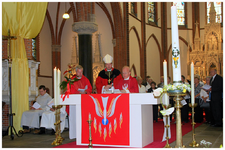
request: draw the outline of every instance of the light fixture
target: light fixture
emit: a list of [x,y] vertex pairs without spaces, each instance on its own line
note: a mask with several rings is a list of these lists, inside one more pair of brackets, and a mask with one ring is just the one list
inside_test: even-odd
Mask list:
[[62,19],[69,19],[70,17],[68,13],[67,14],[66,4],[65,2],[65,12],[62,17],[64,18]]

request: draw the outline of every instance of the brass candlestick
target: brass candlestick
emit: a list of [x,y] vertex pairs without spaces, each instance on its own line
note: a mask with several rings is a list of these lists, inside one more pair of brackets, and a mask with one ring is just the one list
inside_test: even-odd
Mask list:
[[89,125],[89,143],[88,148],[93,148],[92,141],[91,128],[91,124],[93,120],[92,121],[89,117],[89,121],[88,119],[87,121]]
[[166,126],[166,142],[167,140],[166,144],[164,148],[172,148],[169,144],[169,138],[168,133],[168,129],[170,126],[168,124],[168,117],[170,116],[166,115],[165,118],[166,116],[166,123],[165,128]]
[[195,111],[194,113],[194,107],[198,106],[197,105],[197,104],[196,102],[193,106],[190,102],[189,107],[192,107],[192,124],[191,122],[192,126],[192,142],[188,145],[192,147],[197,147],[200,145],[196,142],[195,137],[195,127],[194,127],[196,123],[194,121],[194,115]]
[[181,119],[181,112],[180,108],[182,108],[181,101],[182,99],[183,101],[183,96],[187,95],[185,94],[187,93],[184,93],[180,90],[172,90],[174,91],[170,91],[166,92],[170,95],[168,96],[174,96],[174,98],[173,98],[176,103],[175,102],[176,114],[176,143],[175,148],[184,148],[185,146],[184,144],[183,146],[182,134]]
[[62,144],[62,141],[65,139],[61,137],[61,133],[60,122],[61,124],[60,115],[60,110],[62,107],[62,105],[54,105],[52,106],[54,110],[55,108],[55,121],[54,126],[55,124],[55,128],[56,134],[55,132],[56,138],[51,144],[51,145],[55,145],[56,146]]

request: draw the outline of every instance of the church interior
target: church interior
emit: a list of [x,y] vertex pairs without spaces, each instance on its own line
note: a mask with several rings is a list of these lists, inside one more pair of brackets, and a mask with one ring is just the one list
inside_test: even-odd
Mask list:
[[[210,75],[210,68],[217,67],[217,74],[223,77],[223,2],[46,2],[45,5],[39,8],[39,12],[34,12],[26,6],[24,6],[25,12],[21,12],[21,15],[34,16],[31,20],[24,21],[23,28],[19,29],[19,26],[13,29],[13,25],[8,26],[4,21],[12,18],[16,20],[15,16],[2,13],[2,37],[7,37],[9,28],[13,37],[17,35],[17,39],[24,42],[23,49],[15,50],[17,45],[13,43],[16,40],[10,39],[12,44],[11,49],[12,63],[16,69],[12,70],[12,84],[19,85],[18,90],[12,86],[12,107],[13,113],[17,113],[14,117],[14,126],[17,131],[21,130],[21,117],[23,112],[29,109],[31,102],[35,100],[38,95],[38,86],[45,85],[49,90],[50,96],[54,98],[54,75],[53,71],[56,66],[61,72],[61,81],[65,80],[63,73],[68,70],[71,66],[76,66],[82,63],[84,70],[84,74],[90,81],[94,91],[95,87],[95,82],[99,72],[105,68],[103,58],[107,53],[113,57],[113,67],[121,71],[124,66],[129,66],[131,71],[131,76],[135,77],[140,76],[145,83],[147,76],[150,76],[152,80],[158,84],[163,73],[163,60],[167,61],[168,74],[173,82],[172,51],[171,6],[177,6],[177,10],[179,42],[181,69],[181,74],[185,76],[187,80],[191,80],[191,71],[190,67],[192,62],[194,63],[194,74],[199,74],[201,82],[205,82],[205,78]],[[8,40],[2,39],[2,131],[6,131],[9,125],[9,118],[7,115],[10,109],[9,84],[9,59]],[[2,137],[2,148],[9,148],[24,147],[29,148],[46,148],[55,147],[50,145],[54,139],[54,135],[34,135],[30,133],[12,140],[7,136]],[[214,128],[207,124],[201,123],[196,129],[196,138],[199,145],[201,140],[205,139],[212,142],[210,148],[219,148],[222,143],[223,146],[223,127]],[[183,136],[184,143],[189,149],[188,144],[192,139],[192,131]],[[35,24],[36,33],[31,34],[26,30],[33,20],[36,20]],[[68,138],[69,132],[67,129],[62,134],[65,138],[63,144],[75,141]],[[16,10],[16,6],[3,2],[3,11],[9,6]],[[63,15],[66,11],[70,17],[64,20]],[[46,144],[40,147],[40,142],[33,141],[41,141]],[[175,147],[175,141],[171,141],[171,146]],[[17,22],[9,21],[12,25]],[[21,2],[21,6],[26,2]]]

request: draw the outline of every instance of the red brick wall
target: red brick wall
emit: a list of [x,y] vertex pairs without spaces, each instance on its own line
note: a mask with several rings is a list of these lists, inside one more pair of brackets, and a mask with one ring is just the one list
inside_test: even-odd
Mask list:
[[5,104],[2,110],[2,130],[7,130],[7,128],[9,125],[9,119],[7,115],[9,112],[9,105]]
[[[32,60],[33,59],[32,56],[32,40],[30,39],[24,39],[25,48],[27,53],[27,56],[28,60]],[[7,59],[8,56],[7,51],[7,42],[9,41],[5,40],[2,40],[2,59]]]

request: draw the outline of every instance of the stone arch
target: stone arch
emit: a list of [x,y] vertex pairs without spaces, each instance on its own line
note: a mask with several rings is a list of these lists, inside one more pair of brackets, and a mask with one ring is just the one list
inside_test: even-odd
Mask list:
[[134,66],[134,63],[130,69],[131,73],[133,69],[134,72],[134,75],[137,76],[135,64]]
[[135,33],[138,41],[139,47],[139,51],[141,51],[141,44],[139,35],[135,26],[132,26],[130,30],[129,31],[129,35],[132,29],[133,30],[134,30]]
[[147,48],[147,45],[150,39],[153,38],[155,41],[158,47],[159,52],[161,55],[161,50],[160,45],[158,41],[158,40],[154,34],[151,34],[147,40],[146,45]]

